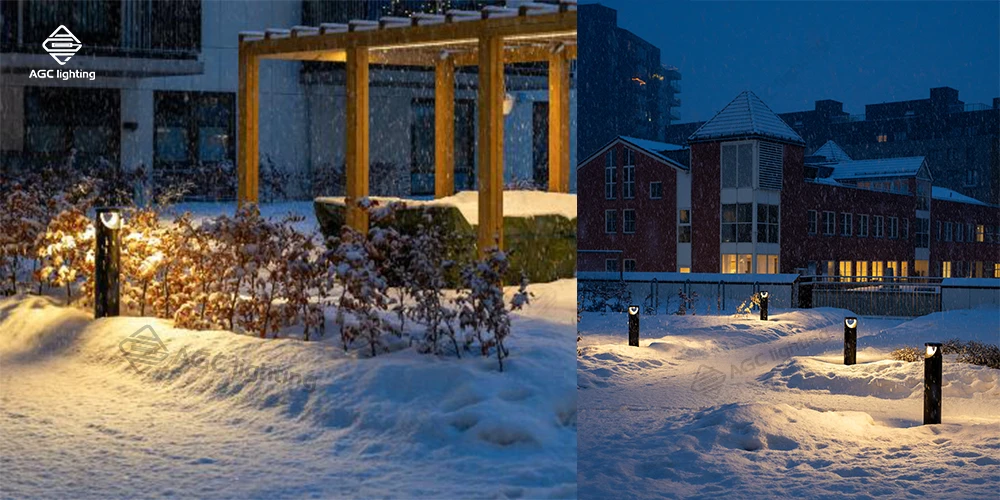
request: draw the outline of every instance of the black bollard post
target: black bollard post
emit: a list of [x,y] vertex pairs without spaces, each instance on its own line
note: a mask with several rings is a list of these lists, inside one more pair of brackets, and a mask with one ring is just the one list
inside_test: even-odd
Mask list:
[[639,307],[632,305],[628,307],[629,319],[629,346],[639,346]]
[[96,231],[95,270],[95,318],[99,318],[119,315],[120,232],[122,225],[121,211],[117,208],[104,207],[97,209]]
[[768,312],[769,292],[765,291],[760,291],[760,320],[764,321],[768,321]]
[[924,413],[923,424],[941,424],[942,398],[942,367],[943,361],[941,343],[925,343],[926,350],[925,355]]
[[856,364],[857,341],[857,331],[858,319],[855,317],[846,317],[844,320],[844,365],[852,365]]

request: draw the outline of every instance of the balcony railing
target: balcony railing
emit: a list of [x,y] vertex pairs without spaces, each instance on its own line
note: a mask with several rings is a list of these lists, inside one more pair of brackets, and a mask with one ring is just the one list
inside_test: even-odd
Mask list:
[[152,0],[118,1],[80,0],[73,2],[39,2],[23,0],[15,0],[2,3],[0,37],[0,48],[7,53],[45,53],[41,43],[60,25],[66,26],[82,43],[79,53],[99,56],[186,59],[197,59],[201,46],[201,22],[202,8],[200,0],[179,0],[168,2]]

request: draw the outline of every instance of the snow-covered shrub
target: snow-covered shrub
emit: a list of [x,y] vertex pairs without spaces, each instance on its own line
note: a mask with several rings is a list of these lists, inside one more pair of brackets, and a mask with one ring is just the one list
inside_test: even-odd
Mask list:
[[921,353],[916,349],[912,347],[903,347],[892,351],[889,355],[890,359],[907,362],[915,362],[922,359]]
[[0,200],[0,250],[0,295],[16,294],[25,283],[21,274],[21,267],[30,261],[36,262],[35,242],[47,227],[48,220],[41,196],[37,189],[17,183],[13,183],[9,186],[3,186],[5,195]]
[[284,291],[289,322],[294,322],[296,315],[303,325],[303,339],[309,341],[315,332],[321,336],[325,335],[325,318],[323,307],[328,296],[327,269],[313,235],[301,233],[293,229],[290,220],[279,226],[279,240],[283,243],[282,260],[285,264],[277,276],[285,282]]
[[409,256],[409,281],[404,284],[415,302],[410,312],[413,319],[424,326],[424,335],[420,351],[438,354],[443,340],[449,340],[456,355],[460,357],[460,351],[453,322],[457,313],[444,302],[443,290],[447,286],[446,271],[453,263],[446,258],[445,244],[447,237],[439,225],[435,224],[429,214],[425,213],[416,235],[410,239]]
[[545,187],[541,186],[532,179],[526,179],[515,178],[505,184],[504,189],[506,191],[516,190],[525,191],[541,191],[545,189]]
[[79,287],[78,295],[83,296],[85,300],[92,297],[93,283],[95,230],[92,223],[80,209],[73,207],[63,211],[50,221],[45,231],[39,238],[37,254],[41,262],[41,267],[36,274],[40,281],[65,288],[68,303],[74,297],[74,287]]
[[127,308],[138,311],[140,316],[146,316],[147,304],[152,303],[153,297],[161,290],[162,270],[167,259],[166,249],[172,246],[166,240],[172,236],[169,230],[159,224],[159,213],[150,207],[129,212],[121,236],[121,277],[120,281],[122,301]]
[[697,311],[696,309],[698,296],[697,292],[693,292],[690,294],[685,293],[682,289],[678,289],[679,306],[676,315],[685,315],[690,311],[692,315],[696,315]]
[[373,357],[386,348],[382,338],[389,326],[380,313],[387,310],[389,305],[388,285],[384,277],[380,275],[372,257],[372,245],[366,237],[348,226],[343,226],[340,236],[329,243],[326,258],[330,265],[329,277],[332,285],[340,285],[340,295],[337,301],[336,321],[339,329],[343,346],[345,350],[356,341],[364,342],[369,348]]
[[745,300],[737,307],[735,316],[740,317],[745,317],[751,314],[755,309],[759,311],[760,305],[760,297],[759,293],[754,293],[752,296]]
[[458,292],[455,302],[459,310],[459,323],[462,328],[471,330],[471,334],[466,339],[465,346],[467,350],[477,341],[482,355],[488,356],[491,349],[495,349],[500,371],[503,371],[503,358],[509,354],[503,343],[510,332],[510,321],[509,312],[520,309],[530,301],[530,294],[527,290],[528,283],[526,277],[522,277],[518,290],[513,297],[508,311],[501,284],[502,278],[508,271],[510,265],[506,253],[494,247],[490,249],[484,259],[466,266],[461,273],[461,288]]
[[406,318],[410,313],[407,299],[413,287],[407,285],[412,282],[411,270],[409,265],[411,237],[400,233],[394,223],[398,212],[407,208],[405,204],[396,202],[383,206],[369,200],[368,209],[373,227],[369,230],[370,254],[379,275],[385,278],[390,289],[397,294],[390,303],[391,311],[395,313],[399,321],[399,332],[404,331]]

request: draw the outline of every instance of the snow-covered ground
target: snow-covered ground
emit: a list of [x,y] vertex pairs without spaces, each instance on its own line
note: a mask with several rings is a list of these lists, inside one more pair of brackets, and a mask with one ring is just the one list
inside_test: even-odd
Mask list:
[[[574,497],[576,493],[576,381],[574,353],[576,281],[569,280],[531,286],[535,301],[515,316],[504,373],[498,373],[494,357],[439,358],[404,349],[368,360],[343,351],[335,341],[263,340],[225,332],[180,330],[164,320],[130,317],[94,320],[88,311],[65,307],[46,297],[11,297],[0,301],[0,498],[103,498],[114,497],[369,498],[511,498]],[[134,341],[121,342],[138,333],[152,343],[150,330],[163,342],[166,358],[153,365],[132,360],[143,372],[138,374],[122,352],[137,353]]]
[[620,314],[585,313],[580,323],[578,488],[580,498],[841,498],[896,497],[995,498],[1000,488],[1000,370],[954,362],[954,356],[945,356],[943,388],[943,424],[923,427],[923,364],[889,360],[889,353],[896,348],[955,338],[1000,344],[1000,317],[995,309],[962,310],[938,313],[907,321],[860,318],[858,365],[843,366],[843,317],[854,315],[845,309],[771,310],[770,321],[729,316],[642,316],[640,348],[627,347],[627,316]]

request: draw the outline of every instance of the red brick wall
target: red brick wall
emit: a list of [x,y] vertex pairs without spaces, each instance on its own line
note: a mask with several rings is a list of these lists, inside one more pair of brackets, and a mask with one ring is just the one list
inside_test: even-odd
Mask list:
[[[622,259],[635,259],[637,272],[676,272],[676,172],[672,167],[636,150],[636,191],[634,199],[625,200],[621,198],[624,158],[626,145],[620,142],[613,145],[618,172],[615,199],[606,201],[604,189],[605,154],[598,155],[580,167],[577,172],[578,206],[578,248],[582,250],[623,250]],[[578,256],[578,269],[582,271],[605,271],[605,259],[614,258],[616,254],[595,254],[583,253]],[[632,234],[623,234],[623,209],[636,209],[636,232]],[[605,210],[618,210],[618,231],[614,234],[605,233]],[[651,182],[662,182],[663,199],[649,199]]]
[[[993,277],[993,264],[1000,261],[1000,237],[997,233],[997,229],[1000,224],[1000,210],[995,207],[981,206],[942,200],[931,200],[931,251],[930,274],[935,275],[940,274],[940,262],[951,261],[953,268],[953,276],[957,278],[956,262],[971,262],[980,261],[984,262],[984,277]],[[993,243],[972,241],[954,242],[945,242],[942,233],[942,239],[938,241],[937,221],[963,224],[972,223],[975,237],[975,225],[992,226],[993,236]]]
[[721,190],[720,165],[721,143],[720,142],[691,144],[691,166],[692,178],[691,182],[692,214],[692,272],[720,273],[720,194]]
[[806,267],[809,259],[806,249],[798,244],[805,238],[807,231],[807,215],[803,206],[809,200],[807,192],[807,185],[804,179],[804,147],[789,145],[784,145],[783,158],[783,177],[780,210],[780,234],[779,271],[785,273],[791,273],[797,268]]

